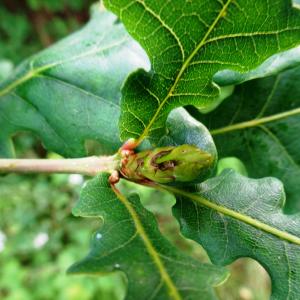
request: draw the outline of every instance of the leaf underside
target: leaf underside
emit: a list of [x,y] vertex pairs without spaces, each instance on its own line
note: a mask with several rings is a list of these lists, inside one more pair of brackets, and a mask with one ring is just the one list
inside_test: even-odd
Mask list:
[[[271,299],[281,300],[288,299],[298,299],[300,294],[300,214],[291,216],[283,214],[282,210],[285,200],[285,195],[281,182],[274,178],[252,179],[239,175],[233,171],[226,170],[220,176],[208,180],[197,186],[197,192],[190,193],[198,198],[193,200],[179,195],[173,211],[181,224],[181,230],[185,237],[195,240],[206,249],[213,263],[217,265],[226,265],[241,257],[250,257],[261,263],[269,273],[272,281],[272,294]],[[219,206],[217,211],[200,204],[203,198]],[[262,222],[273,229],[279,229],[281,233],[270,234],[270,229],[263,229]],[[251,217],[257,224],[254,226],[247,223],[243,220],[243,216]],[[224,207],[238,213],[235,217],[230,216],[223,209]]]
[[148,60],[142,49],[133,40],[127,33],[122,24],[116,22],[117,18],[110,13],[98,11],[100,6],[96,5],[90,22],[81,30],[73,34],[49,48],[28,59],[15,70],[6,81],[0,83],[0,156],[12,156],[12,150],[9,141],[12,135],[20,131],[30,131],[39,137],[47,149],[69,157],[77,157],[85,155],[85,141],[90,140],[98,141],[109,152],[115,152],[120,145],[119,132],[117,124],[120,112],[119,101],[121,95],[120,87],[129,73],[139,67],[148,68]]
[[225,280],[227,276],[227,272],[221,268],[203,264],[183,254],[171,245],[169,241],[162,237],[158,229],[157,224],[152,214],[145,210],[140,203],[137,196],[133,196],[127,199],[123,196],[117,197],[108,183],[108,174],[100,174],[86,184],[81,193],[80,200],[72,212],[78,216],[103,218],[104,224],[94,235],[91,245],[91,251],[85,259],[70,268],[69,273],[79,273],[104,274],[115,271],[122,271],[127,275],[128,283],[127,299],[215,299],[214,293],[211,287]]
[[270,56],[299,44],[300,32],[300,24],[299,11],[293,8],[290,1],[283,0],[274,2],[250,0],[244,1],[229,0],[225,1],[198,0],[192,1],[181,0],[175,1],[155,0],[104,0],[106,7],[118,15],[128,31],[141,45],[147,53],[151,62],[151,72],[140,70],[132,74],[128,79],[123,89],[123,96],[121,104],[122,110],[120,122],[120,132],[122,141],[132,136],[140,140],[150,137],[155,143],[165,131],[165,121],[170,111],[176,107],[192,104],[202,109],[207,109],[215,104],[218,100],[220,89],[212,80],[213,76],[219,71],[228,69],[243,73],[248,72],[259,65]]
[[229,98],[215,111],[207,115],[197,114],[197,118],[210,129],[216,143],[220,157],[235,156],[243,161],[250,177],[259,178],[267,176],[273,176],[279,178],[284,184],[287,195],[287,204],[285,208],[287,212],[300,212],[300,187],[299,183],[300,173],[300,143],[299,139],[300,125],[300,88],[299,84],[300,70],[299,67],[271,77],[252,81],[236,87],[235,93]]

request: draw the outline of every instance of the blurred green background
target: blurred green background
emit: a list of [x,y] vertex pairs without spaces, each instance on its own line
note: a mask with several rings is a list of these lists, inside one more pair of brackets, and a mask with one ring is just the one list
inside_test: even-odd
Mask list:
[[[66,276],[65,271],[72,263],[81,258],[87,253],[92,232],[101,225],[100,221],[74,218],[71,214],[71,209],[78,197],[84,177],[76,175],[53,175],[49,176],[37,175],[23,176],[12,174],[0,177],[0,299],[11,300],[42,300],[46,299],[79,300],[91,299],[100,300],[120,300],[124,298],[126,287],[126,280],[120,273],[101,278],[84,276]],[[1,68],[0,80],[4,79],[14,67],[25,58],[48,46],[82,26],[88,19],[90,6],[94,0],[0,0],[0,70]],[[243,259],[236,262],[230,267],[232,275],[225,285],[216,289],[219,298],[227,300],[259,300],[268,299],[270,292],[269,278],[263,268],[251,259]],[[170,199],[166,199],[166,207],[149,201],[153,196],[150,191],[143,201],[146,206],[156,213],[162,229],[177,246],[200,260],[209,261],[204,251],[194,243],[186,241],[179,236],[177,227],[170,215],[169,203]],[[36,138],[29,134],[21,133],[14,137],[17,157],[38,157],[43,158],[55,156],[55,154],[47,152]]]

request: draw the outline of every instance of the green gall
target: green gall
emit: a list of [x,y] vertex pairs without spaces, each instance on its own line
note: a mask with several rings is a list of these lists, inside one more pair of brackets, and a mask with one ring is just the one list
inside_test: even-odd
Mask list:
[[135,181],[149,181],[161,183],[184,182],[192,182],[198,178],[203,169],[208,168],[212,165],[213,161],[212,155],[194,146],[185,144],[177,147],[173,146],[157,148],[153,150],[148,150],[138,153],[133,152],[127,155],[123,160],[121,168],[121,174],[128,179]]

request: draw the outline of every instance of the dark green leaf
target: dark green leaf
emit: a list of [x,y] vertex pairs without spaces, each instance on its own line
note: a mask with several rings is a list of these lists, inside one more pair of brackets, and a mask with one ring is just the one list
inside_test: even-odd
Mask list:
[[84,141],[89,140],[96,140],[110,151],[115,151],[120,145],[117,123],[119,112],[120,87],[129,73],[139,67],[147,67],[147,59],[141,49],[129,36],[123,27],[112,14],[105,12],[99,13],[99,6],[95,6],[93,18],[83,29],[22,63],[9,78],[0,85],[0,140],[4,141],[9,139],[16,131],[31,131],[40,138],[48,149],[70,157],[81,156],[85,154]]
[[232,171],[226,170],[218,177],[208,180],[197,186],[197,192],[193,193],[178,191],[177,203],[174,209],[176,215],[181,224],[182,232],[185,236],[198,242],[206,249],[213,263],[220,265],[226,265],[241,257],[251,257],[261,263],[269,273],[272,281],[272,299],[280,300],[291,299],[299,299],[300,287],[300,214],[292,216],[283,214],[282,210],[285,200],[285,195],[281,182],[274,178],[252,179],[242,176]]
[[151,61],[152,68],[149,73],[139,70],[130,76],[123,89],[122,112],[120,124],[121,138],[136,137],[140,141],[150,136],[155,141],[165,133],[165,122],[170,111],[175,107],[192,104],[201,109],[208,109],[215,106],[220,96],[220,87],[211,81],[214,75],[221,70],[228,69],[245,73],[256,67],[270,56],[299,44],[300,30],[300,13],[292,6],[290,1],[283,0],[274,2],[250,0],[240,2],[231,0],[223,1],[205,1],[201,0],[191,1],[182,0],[174,1],[128,0],[104,0],[105,5],[119,16],[131,35],[138,40],[148,54]]
[[290,212],[295,211],[300,211],[300,187],[299,183],[300,173],[300,143],[299,139],[300,125],[300,88],[299,84],[300,68],[296,68],[269,78],[255,80],[238,86],[233,96],[229,98],[215,111],[207,115],[198,115],[198,119],[208,126],[214,138],[221,157],[234,156],[242,160],[245,164],[250,177],[258,178],[268,176],[273,176],[283,180],[288,198],[286,210]]
[[80,200],[73,212],[76,216],[91,217],[103,217],[104,224],[100,230],[94,234],[89,255],[83,260],[70,268],[70,273],[90,273],[103,274],[115,271],[124,271],[128,278],[128,288],[127,299],[205,299],[215,299],[213,291],[211,287],[226,279],[227,272],[211,265],[206,265],[184,255],[168,242],[160,233],[153,215],[142,207],[137,196],[133,196],[128,199],[123,196],[116,196],[109,185],[107,174],[102,174],[88,182],[82,191]]

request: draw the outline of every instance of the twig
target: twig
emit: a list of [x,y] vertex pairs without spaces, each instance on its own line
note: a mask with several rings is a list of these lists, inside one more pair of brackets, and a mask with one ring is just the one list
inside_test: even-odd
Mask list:
[[91,156],[91,157],[71,159],[0,159],[0,173],[48,173],[76,173],[90,176],[94,176],[101,172],[110,172],[110,173],[118,167],[118,161],[116,156]]

